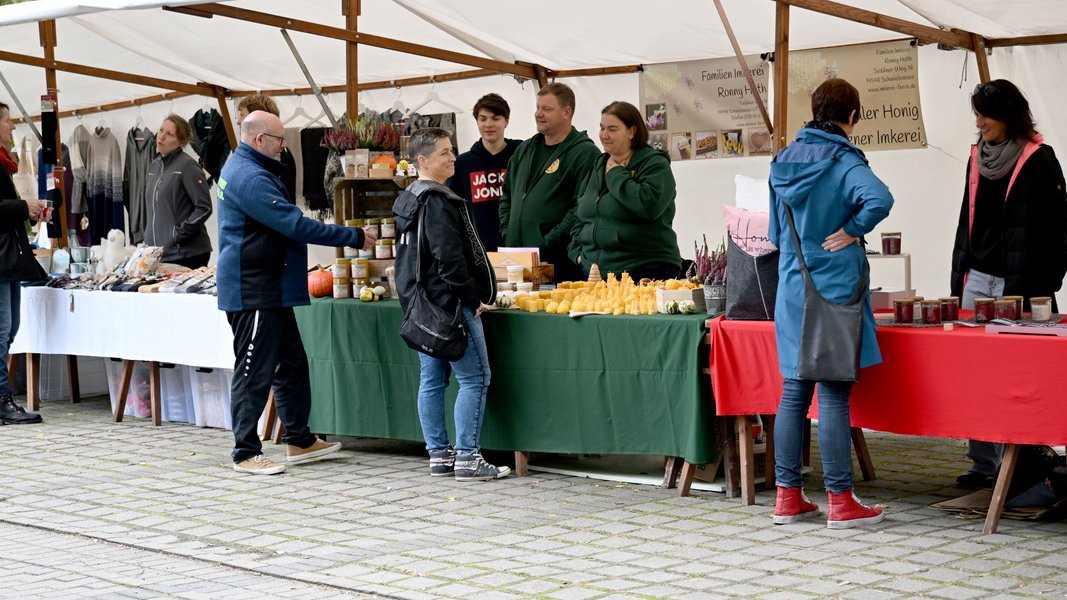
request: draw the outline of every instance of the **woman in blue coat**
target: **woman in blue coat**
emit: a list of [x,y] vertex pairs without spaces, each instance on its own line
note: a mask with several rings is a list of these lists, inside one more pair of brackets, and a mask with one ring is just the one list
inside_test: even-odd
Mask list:
[[[829,504],[828,528],[847,528],[862,524],[879,522],[885,517],[881,509],[861,505],[853,494],[849,402],[851,382],[805,380],[798,377],[799,340],[803,310],[804,282],[786,212],[787,205],[792,209],[804,256],[814,287],[827,301],[846,304],[860,284],[866,259],[862,238],[889,214],[893,199],[887,187],[873,174],[862,151],[847,140],[859,119],[860,103],[858,90],[843,79],[829,79],[812,93],[812,121],[804,125],[793,144],[782,150],[772,162],[770,182],[772,215],[768,237],[781,250],[775,324],[780,370],[785,380],[774,428],[777,498],[773,521],[779,525],[819,515],[818,506],[803,495],[801,465],[802,428],[815,388],[819,384],[819,410],[818,437]],[[881,362],[869,300],[865,295],[860,361],[861,368]]]

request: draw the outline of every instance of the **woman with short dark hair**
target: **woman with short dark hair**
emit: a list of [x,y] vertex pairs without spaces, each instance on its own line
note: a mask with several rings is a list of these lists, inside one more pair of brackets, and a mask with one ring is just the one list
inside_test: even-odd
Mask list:
[[[862,238],[888,215],[894,201],[887,187],[873,174],[862,151],[847,141],[860,117],[859,93],[852,85],[841,79],[829,79],[812,92],[812,121],[804,124],[795,141],[779,153],[771,164],[770,188],[771,208],[769,238],[780,249],[779,280],[775,309],[775,328],[780,370],[785,382],[774,426],[777,498],[772,522],[783,525],[820,514],[817,505],[806,498],[802,491],[801,456],[804,422],[818,384],[818,438],[829,505],[828,528],[846,528],[883,521],[883,510],[861,504],[853,493],[849,399],[852,382],[804,380],[799,375],[800,342],[806,284],[794,240],[799,238],[803,257],[814,289],[829,303],[846,304],[862,286],[863,316],[859,365],[864,368],[881,362],[865,275],[868,268]],[[796,229],[796,238],[788,216],[791,209]]]
[[[452,362],[419,351],[420,379],[417,402],[420,422],[429,456],[431,476],[451,476],[460,481],[492,480],[506,477],[511,469],[490,464],[481,456],[479,442],[491,373],[481,317],[481,305],[495,300],[495,276],[475,228],[469,204],[444,185],[454,173],[455,157],[448,132],[439,128],[425,128],[416,131],[410,138],[408,149],[417,163],[419,178],[399,196],[393,206],[397,229],[395,282],[400,302],[406,317],[418,290],[425,294],[426,300],[462,320],[467,342],[463,355]],[[445,415],[445,391],[453,372],[459,385],[454,408],[455,446],[449,441]]]
[[[961,308],[974,309],[974,299],[1016,295],[1023,295],[1026,311],[1032,297],[1050,296],[1056,311],[1055,294],[1061,287],[1067,267],[1067,203],[1063,172],[1052,148],[1043,144],[1043,138],[1036,130],[1027,100],[1011,81],[999,79],[978,85],[970,98],[979,134],[978,142],[972,146],[961,210],[952,257],[951,293],[961,298]],[[966,488],[977,488],[989,485],[1000,464],[1003,445],[971,440],[968,455],[973,463],[969,471],[957,478],[957,485]]]
[[634,281],[646,278],[662,280],[678,277],[681,259],[674,227],[676,186],[667,152],[653,149],[648,143],[649,133],[639,110],[629,102],[617,101],[602,109],[599,137],[605,152],[597,158],[590,173],[578,189],[575,225],[572,229],[569,256],[588,275],[592,265],[597,264],[601,273],[629,274]]

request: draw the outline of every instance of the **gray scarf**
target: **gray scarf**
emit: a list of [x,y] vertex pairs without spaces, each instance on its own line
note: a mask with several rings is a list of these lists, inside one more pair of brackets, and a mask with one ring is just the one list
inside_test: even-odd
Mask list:
[[999,180],[1013,171],[1015,165],[1023,150],[1023,145],[1017,139],[1008,139],[999,144],[986,143],[983,139],[978,142],[978,165],[980,174],[991,180]]

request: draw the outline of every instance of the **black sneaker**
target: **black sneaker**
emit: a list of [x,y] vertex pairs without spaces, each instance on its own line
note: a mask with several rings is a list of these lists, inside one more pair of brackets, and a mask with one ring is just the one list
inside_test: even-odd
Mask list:
[[485,481],[503,478],[508,476],[511,471],[509,467],[497,467],[486,462],[479,453],[457,455],[455,461],[455,479],[458,481]]
[[957,477],[956,482],[956,486],[963,489],[977,490],[992,487],[992,483],[993,477],[982,473],[971,471]]
[[442,449],[429,451],[430,461],[430,475],[434,477],[447,476],[452,475],[455,471],[456,452],[452,447]]
[[42,418],[38,413],[29,413],[15,402],[12,393],[0,396],[0,423],[5,424],[36,424],[44,422]]

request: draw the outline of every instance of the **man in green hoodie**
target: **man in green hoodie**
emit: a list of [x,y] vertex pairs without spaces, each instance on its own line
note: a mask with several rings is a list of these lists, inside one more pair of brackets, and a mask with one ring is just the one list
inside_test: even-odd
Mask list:
[[556,281],[581,279],[581,272],[567,255],[571,229],[575,222],[576,193],[579,182],[587,177],[599,151],[587,134],[576,130],[571,124],[575,108],[575,95],[569,87],[560,83],[550,83],[538,92],[535,116],[538,132],[519,146],[509,164],[500,202],[500,223],[504,247],[539,247],[542,261],[554,264]]

